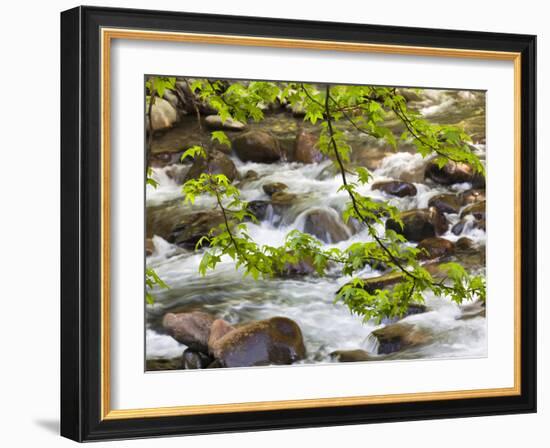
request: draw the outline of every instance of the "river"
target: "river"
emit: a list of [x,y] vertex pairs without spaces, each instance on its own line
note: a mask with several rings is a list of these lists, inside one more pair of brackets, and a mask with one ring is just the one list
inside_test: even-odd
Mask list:
[[[146,360],[168,360],[180,357],[185,347],[161,331],[160,320],[166,312],[201,310],[236,324],[278,316],[292,318],[301,327],[307,352],[305,363],[336,362],[330,355],[333,351],[361,349],[376,355],[378,341],[369,335],[380,326],[373,322],[363,322],[361,317],[352,315],[344,304],[334,302],[335,293],[350,278],[341,275],[337,268],[330,269],[328,277],[309,276],[253,280],[242,276],[230,259],[225,260],[204,277],[199,276],[198,267],[203,253],[178,248],[158,236],[153,236],[154,251],[146,260],[147,266],[154,268],[161,278],[170,285],[170,289],[155,291],[156,303],[146,307]],[[348,199],[345,192],[337,192],[342,180],[330,167],[330,161],[308,164],[281,162],[271,164],[245,163],[231,155],[241,178],[252,170],[258,174],[256,179],[239,182],[242,198],[247,201],[268,199],[261,186],[275,181],[288,185],[288,191],[297,195],[299,200],[279,214],[270,209],[264,221],[248,224],[251,237],[259,243],[277,245],[282,243],[286,234],[293,229],[304,230],[305,216],[312,210],[319,209],[335,213],[341,211]],[[430,342],[393,353],[382,359],[481,357],[487,354],[486,317],[462,318],[463,310],[451,301],[426,294],[425,299],[428,311],[406,317],[403,321],[412,323],[433,335]],[[459,193],[471,188],[471,184],[463,183],[446,186],[425,182],[422,177],[427,161],[417,154],[405,150],[385,155],[372,172],[374,180],[359,191],[373,198],[391,202],[402,211],[427,208],[429,199],[441,193]],[[193,211],[211,209],[215,205],[212,199],[202,197],[192,206],[184,204],[180,186],[169,173],[175,168],[170,165],[153,169],[153,176],[159,183],[157,189],[147,186],[146,205],[149,209],[177,210],[180,215]],[[473,100],[449,104],[450,95],[435,92],[424,105],[425,115],[437,117],[454,114],[451,121],[461,122],[471,114]],[[412,180],[417,190],[417,195],[400,198],[370,188],[373,182],[394,179]],[[459,214],[447,214],[449,229],[442,237],[452,241],[467,235],[479,247],[485,247],[485,231],[467,226],[456,236],[450,229],[459,219]],[[348,235],[347,239],[325,246],[344,248],[354,241],[370,241],[366,228],[354,234],[342,224]],[[382,273],[367,266],[359,275],[363,277],[378,277]],[[294,133],[296,120],[278,120],[278,127],[285,129],[285,123],[295,123],[288,128]],[[484,140],[478,139],[476,150],[483,159],[485,152]],[[470,268],[482,274],[486,268],[480,263]],[[465,109],[457,116],[457,104],[463,104]],[[349,131],[351,140],[362,138]],[[179,165],[176,169],[187,170],[186,165]],[[273,121],[260,126],[273,126]],[[479,104],[479,95],[473,99]]]

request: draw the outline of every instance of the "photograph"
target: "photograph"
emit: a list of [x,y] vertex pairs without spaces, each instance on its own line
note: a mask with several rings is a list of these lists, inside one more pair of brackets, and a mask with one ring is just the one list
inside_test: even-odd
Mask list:
[[355,362],[402,362],[410,360],[483,358],[488,356],[486,286],[486,157],[494,151],[486,143],[486,90],[438,89],[422,86],[360,85],[280,80],[220,79],[168,74],[146,74],[143,87],[144,127],[145,156],[143,178],[145,217],[144,265],[145,371],[287,366]]

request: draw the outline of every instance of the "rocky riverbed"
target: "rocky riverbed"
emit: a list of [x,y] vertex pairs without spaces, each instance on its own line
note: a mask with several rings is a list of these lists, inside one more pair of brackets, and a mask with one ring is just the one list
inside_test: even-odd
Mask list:
[[[275,364],[346,362],[428,358],[482,357],[487,353],[485,304],[471,303],[459,306],[446,299],[426,295],[425,303],[412,306],[402,320],[387,320],[378,325],[351,314],[343,304],[334,302],[336,292],[350,279],[333,266],[327,277],[319,278],[307,261],[290,267],[282,277],[256,280],[244,278],[228,258],[202,278],[197,272],[203,252],[193,250],[197,241],[223,219],[211,198],[201,197],[192,205],[183,203],[181,184],[207,170],[224,174],[237,185],[259,222],[248,224],[251,237],[262,244],[279,245],[290,230],[297,229],[314,235],[328,247],[344,248],[355,241],[371,240],[364,227],[343,222],[340,215],[348,199],[345,192],[338,191],[342,181],[333,167],[315,148],[319,129],[304,122],[299,112],[282,108],[266,111],[266,119],[259,123],[223,123],[205,106],[200,127],[185,101],[186,91],[182,85],[180,95],[168,95],[155,109],[152,121],[155,129],[150,160],[158,187],[146,186],[146,261],[171,288],[155,291],[156,304],[146,306],[146,357],[148,370],[219,367],[240,367]],[[453,259],[475,273],[485,273],[485,180],[465,165],[450,163],[443,169],[413,151],[412,146],[403,143],[396,151],[353,129],[345,129],[353,150],[351,164],[370,168],[374,180],[360,189],[361,194],[392,203],[400,209],[405,226],[401,231],[411,243],[424,249],[422,257],[433,275],[439,275],[438,264]],[[408,90],[409,104],[435,123],[461,124],[473,138],[476,154],[485,159],[485,101],[483,93],[427,90],[419,94]],[[208,160],[178,162],[183,150],[208,138],[208,130],[225,128],[232,143],[232,150],[211,142]],[[360,274],[373,289],[390,287],[400,280],[398,275],[390,275],[367,265]],[[390,219],[383,225],[398,230]]]

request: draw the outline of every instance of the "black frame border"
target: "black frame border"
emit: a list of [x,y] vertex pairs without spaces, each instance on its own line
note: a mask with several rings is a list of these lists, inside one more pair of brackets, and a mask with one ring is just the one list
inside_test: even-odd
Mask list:
[[[339,425],[536,412],[536,269],[536,36],[527,35],[293,20],[95,7],[78,7],[61,13],[61,435],[77,441],[114,439]],[[101,246],[101,130],[100,126],[101,98],[101,53],[100,30],[104,27],[196,33],[349,42],[513,52],[521,53],[521,367],[521,395],[496,397],[331,407],[164,417],[101,420]]]

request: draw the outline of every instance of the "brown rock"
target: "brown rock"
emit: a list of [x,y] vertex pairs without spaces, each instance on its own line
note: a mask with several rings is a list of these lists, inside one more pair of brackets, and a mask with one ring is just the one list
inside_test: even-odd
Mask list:
[[291,364],[305,357],[305,348],[301,331],[298,325],[290,319],[283,317],[275,317],[270,319],[249,323],[228,333],[213,344],[212,352],[217,361],[224,367],[241,367],[276,364],[280,365]]
[[282,155],[278,141],[274,136],[266,132],[260,131],[249,131],[234,138],[233,143],[234,151],[241,160],[246,162],[248,161],[260,163],[273,163],[278,161],[281,159]]
[[208,342],[210,333],[210,329],[214,321],[214,317],[204,312],[195,311],[188,313],[168,313],[163,317],[162,326],[175,340],[185,345],[192,350],[207,353],[208,351]]
[[219,115],[208,115],[204,120],[206,127],[211,130],[241,131],[245,130],[246,126],[245,124],[235,120],[229,118],[223,121]]
[[418,258],[423,260],[447,257],[453,254],[455,249],[453,242],[443,238],[437,237],[432,237],[422,240],[417,246],[422,252],[418,254]]
[[307,212],[304,223],[304,232],[308,233],[327,243],[336,243],[348,239],[351,235],[349,228],[345,226],[338,215],[334,210],[323,209],[313,209]]
[[458,214],[463,204],[461,199],[458,195],[454,194],[446,194],[440,194],[433,197],[428,201],[428,206],[436,208],[439,212],[444,213],[454,214]]
[[331,353],[330,352],[330,356],[334,359],[340,362],[360,362],[369,361],[373,359],[373,358],[369,353],[364,350],[360,349],[355,350],[338,350]]
[[400,213],[400,218],[403,223],[403,229],[397,222],[392,219],[386,220],[386,228],[394,231],[399,234],[401,234],[410,241],[418,241],[444,233],[448,227],[447,219],[433,207],[429,209],[416,209]]
[[274,183],[270,183],[264,184],[262,188],[267,195],[271,196],[275,193],[284,191],[288,188],[286,184],[279,182],[272,182]]
[[168,241],[181,247],[188,249],[194,249],[199,240],[204,236],[209,235],[210,231],[224,222],[223,212],[217,210],[210,210],[191,213],[184,215],[176,226],[172,230],[168,237]]
[[412,324],[401,322],[388,325],[371,333],[379,342],[378,349],[378,354],[387,354],[402,350],[402,349],[427,343],[432,339],[432,336],[425,330],[419,328]]
[[324,159],[323,155],[316,147],[318,141],[318,137],[308,132],[301,131],[296,137],[294,148],[294,161],[305,164],[318,163]]
[[480,187],[485,185],[485,177],[475,172],[471,166],[465,163],[458,163],[450,160],[444,167],[440,168],[436,162],[432,161],[427,166],[425,172],[425,177],[432,180],[437,183],[444,185],[451,185],[456,183],[469,182],[475,187]]
[[272,204],[277,205],[289,205],[293,203],[297,198],[297,195],[293,194],[294,193],[280,192],[276,192],[272,194],[271,200]]
[[380,181],[382,182],[377,182],[372,185],[372,190],[380,190],[387,194],[399,197],[414,196],[417,194],[417,190],[414,184],[408,182],[396,181]]
[[209,352],[213,351],[213,346],[215,342],[224,336],[231,331],[235,330],[235,327],[231,326],[228,322],[222,319],[216,319],[212,324],[210,329],[210,333],[208,343]]
[[199,178],[202,173],[220,174],[224,174],[231,182],[238,177],[238,172],[234,163],[226,154],[212,149],[208,154],[206,159],[202,157],[197,157],[185,177],[185,182],[186,180]]

